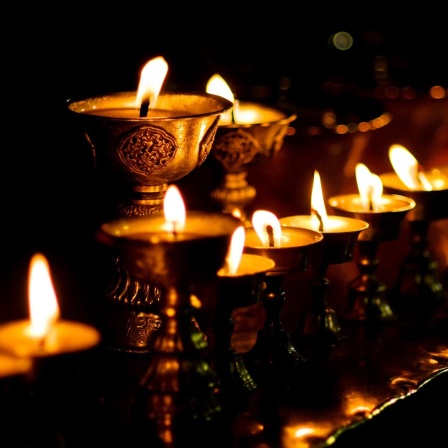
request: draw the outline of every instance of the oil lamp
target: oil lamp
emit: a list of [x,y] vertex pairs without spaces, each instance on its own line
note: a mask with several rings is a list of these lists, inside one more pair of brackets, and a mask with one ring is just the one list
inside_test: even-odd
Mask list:
[[243,356],[232,347],[231,341],[234,324],[232,312],[235,308],[248,306],[257,302],[260,298],[264,287],[265,275],[267,271],[273,269],[275,265],[274,261],[266,257],[252,254],[243,254],[245,239],[245,231],[243,226],[239,226],[234,233],[224,267],[219,270],[217,286],[218,294],[218,302],[215,351],[213,356],[215,368],[220,376],[222,384],[221,389],[225,397],[228,392],[237,394],[251,391],[258,386],[246,367]]
[[377,256],[378,247],[381,242],[394,240],[398,238],[403,219],[407,213],[415,207],[415,201],[405,196],[394,194],[383,194],[382,190],[383,186],[379,177],[371,172],[364,164],[357,164],[356,172],[359,194],[350,194],[331,197],[328,204],[341,215],[359,219],[367,222],[370,226],[358,236],[359,255],[358,262],[359,275],[348,284],[349,293],[348,304],[342,312],[342,318],[353,321],[384,322],[396,319],[387,297],[385,283],[377,277],[376,273],[379,263]]
[[134,413],[138,421],[154,424],[160,439],[167,444],[174,436],[174,429],[185,423],[213,421],[222,409],[217,397],[219,377],[206,360],[203,353],[207,343],[201,330],[195,323],[195,309],[192,304],[192,292],[197,285],[215,279],[218,271],[224,264],[232,234],[240,224],[239,220],[230,215],[218,213],[189,212],[184,214],[184,207],[179,205],[180,193],[174,185],[169,185],[164,204],[164,213],[141,216],[127,217],[103,223],[98,232],[99,241],[117,251],[130,275],[141,282],[155,284],[161,291],[159,306],[162,325],[152,340],[151,354],[148,359],[149,365],[140,382],[134,402]]
[[211,197],[221,205],[223,211],[229,213],[237,213],[245,223],[246,217],[245,207],[256,198],[256,189],[247,182],[248,171],[251,166],[271,160],[281,148],[290,123],[296,119],[296,114],[291,112],[252,102],[240,101],[235,98],[230,88],[220,75],[216,74],[210,78],[206,88],[207,92],[222,96],[233,103],[233,108],[222,115],[212,147],[211,156],[217,162],[224,174],[222,183],[211,193]]
[[52,282],[49,265],[44,255],[37,253],[31,258],[29,276],[29,300],[30,318],[6,323],[0,326],[0,350],[12,356],[27,359],[35,359],[53,357],[64,354],[88,350],[96,346],[100,341],[100,334],[95,328],[80,322],[76,322],[60,319],[59,306]]
[[[142,71],[138,92],[121,92],[69,102],[68,109],[90,148],[98,180],[97,184],[103,197],[102,204],[116,203],[106,215],[117,217],[144,216],[162,211],[164,195],[168,184],[184,177],[204,162],[211,149],[220,116],[232,106],[231,102],[219,96],[207,93],[166,92],[161,89],[169,67],[161,56],[148,61]],[[142,284],[131,278],[118,257],[112,267],[112,279],[106,293],[105,343],[111,350],[130,352],[147,352],[149,340],[161,323],[155,309],[160,295],[160,290],[152,285]]]
[[258,332],[255,346],[247,353],[260,380],[266,384],[273,378],[275,383],[279,382],[288,388],[295,382],[307,359],[293,346],[290,336],[284,329],[281,318],[281,312],[286,298],[286,294],[282,287],[283,276],[296,272],[303,272],[307,267],[312,248],[323,239],[322,234],[314,230],[280,225],[278,218],[271,212],[264,210],[256,210],[252,217],[252,227],[246,227],[246,236],[244,253],[262,256],[272,259],[275,263],[274,267],[266,272],[266,286],[262,293],[261,298],[266,314],[264,326]]
[[319,173],[315,170],[311,201],[311,215],[298,215],[285,217],[280,219],[281,225],[312,229],[321,232],[324,238],[320,246],[320,251],[316,251],[316,256],[310,261],[313,269],[312,288],[312,301],[311,308],[305,315],[302,327],[298,333],[309,339],[324,343],[332,343],[344,337],[335,310],[330,307],[326,299],[326,294],[329,284],[326,274],[329,265],[346,263],[352,260],[359,234],[369,227],[368,223],[362,220],[349,217],[327,215]]
[[430,254],[428,234],[431,222],[448,217],[448,168],[440,169],[424,170],[414,156],[403,146],[396,144],[389,147],[389,157],[395,172],[380,174],[386,192],[405,195],[415,200],[416,207],[405,216],[409,226],[411,251],[402,262],[398,280],[394,286],[394,305],[399,313],[413,315],[418,317],[429,316],[443,298],[445,293],[441,282],[438,276],[438,263]]

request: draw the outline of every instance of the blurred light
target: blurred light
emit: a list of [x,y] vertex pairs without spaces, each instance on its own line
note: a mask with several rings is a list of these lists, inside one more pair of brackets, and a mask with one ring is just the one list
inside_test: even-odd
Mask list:
[[329,41],[329,45],[332,46],[338,50],[342,50],[343,51],[347,50],[351,48],[353,44],[353,39],[351,35],[349,33],[345,32],[339,32],[330,36]]
[[437,86],[432,86],[429,91],[431,98],[436,99],[443,99],[448,94],[442,86],[435,85]]

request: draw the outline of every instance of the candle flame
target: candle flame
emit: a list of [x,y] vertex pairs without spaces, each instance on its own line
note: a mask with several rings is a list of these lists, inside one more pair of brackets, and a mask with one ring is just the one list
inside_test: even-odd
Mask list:
[[149,100],[149,108],[155,108],[157,101],[160,92],[168,70],[168,65],[163,57],[160,56],[149,60],[142,70],[136,98],[136,107],[140,107],[145,100]]
[[378,211],[383,191],[383,185],[379,176],[370,172],[367,166],[361,163],[358,163],[355,170],[358,188],[362,204],[366,211]]
[[264,247],[279,247],[281,243],[281,235],[282,237],[281,227],[280,223],[277,217],[271,212],[263,210],[258,210],[253,213],[252,222],[254,228],[261,242]]
[[245,241],[245,231],[243,226],[239,226],[234,232],[232,236],[230,245],[228,253],[225,262],[225,268],[227,273],[231,275],[235,275],[238,269],[241,259],[244,247]]
[[400,179],[405,185],[405,186],[411,190],[424,190],[429,191],[433,189],[431,182],[427,178],[422,171],[421,167],[417,160],[405,147],[396,144],[391,146],[389,149],[389,158],[394,170]]
[[231,89],[224,79],[218,74],[214,74],[209,80],[206,86],[206,92],[220,96],[234,103],[234,96]]
[[325,228],[327,224],[328,220],[323,194],[321,182],[320,175],[318,171],[314,171],[314,176],[312,192],[311,199],[311,212],[313,223],[313,227],[317,229],[322,232]]
[[38,253],[33,256],[30,263],[28,290],[29,299],[30,324],[28,331],[30,336],[38,338],[45,338],[50,332],[51,328],[59,318],[59,308],[57,299],[51,277],[49,265],[46,258],[42,254]]
[[221,114],[221,118],[223,122],[230,122],[235,123],[236,110],[238,106],[238,101],[236,101],[231,89],[224,79],[218,74],[214,74],[209,80],[206,86],[206,92],[212,94],[220,96],[234,103],[232,109],[225,112]]
[[165,194],[164,200],[164,204],[165,228],[174,234],[178,232],[183,230],[185,226],[186,216],[186,210],[184,202],[181,194],[178,188],[174,185],[170,185],[167,190]]

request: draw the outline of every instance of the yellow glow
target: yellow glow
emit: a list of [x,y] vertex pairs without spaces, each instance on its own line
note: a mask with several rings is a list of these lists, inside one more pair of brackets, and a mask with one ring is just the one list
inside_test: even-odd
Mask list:
[[168,188],[165,194],[164,201],[164,212],[166,224],[165,228],[171,232],[176,232],[181,231],[185,228],[186,214],[186,210],[184,202],[181,194],[179,190],[176,186],[172,184]]
[[224,79],[218,74],[214,74],[209,80],[206,86],[206,92],[220,96],[234,103],[234,96],[231,89]]
[[358,163],[355,169],[358,188],[363,206],[366,211],[371,210],[378,212],[383,190],[383,185],[379,176],[370,172],[366,165]]
[[157,57],[147,62],[147,63],[142,70],[136,98],[136,107],[139,107],[144,100],[149,99],[149,108],[155,108],[156,106],[157,100],[168,70],[168,65],[163,57]]
[[395,144],[389,148],[389,156],[392,166],[402,182],[406,185],[406,187],[412,190],[424,190],[429,191],[433,189],[433,187],[423,172],[419,169],[420,165],[414,156],[403,146]]
[[312,192],[311,200],[312,218],[314,222],[314,228],[319,228],[320,223],[319,219],[316,214],[317,211],[322,221],[324,231],[328,223],[328,216],[326,210],[323,194],[320,176],[318,171],[314,171],[314,176]]
[[330,37],[329,41],[332,46],[339,50],[345,51],[351,48],[353,44],[353,37],[347,32],[338,32],[331,36]]
[[280,223],[277,217],[271,212],[263,210],[258,210],[253,213],[252,222],[254,228],[261,242],[264,247],[270,247],[269,240],[269,235],[267,231],[267,227],[271,227],[273,231],[274,247],[279,247],[281,243],[281,235],[282,237],[281,227]]
[[227,274],[235,275],[238,269],[243,251],[245,242],[245,231],[243,226],[239,226],[234,232],[232,236],[230,245],[228,253],[225,261],[225,265],[227,270]]
[[31,337],[42,338],[48,335],[52,326],[59,318],[59,307],[52,281],[48,262],[44,256],[38,253],[33,256],[30,263],[29,280],[28,288],[29,298],[30,324],[28,329],[28,333]]

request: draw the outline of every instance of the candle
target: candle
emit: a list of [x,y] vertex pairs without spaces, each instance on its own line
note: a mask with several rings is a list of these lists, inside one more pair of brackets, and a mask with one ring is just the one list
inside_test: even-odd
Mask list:
[[42,357],[86,350],[92,348],[100,342],[100,334],[96,329],[86,324],[59,319],[59,309],[51,278],[47,259],[41,254],[36,254],[31,258],[29,278],[29,297],[30,319],[15,321],[4,324],[0,327],[0,350],[18,357]]
[[250,102],[243,102],[236,100],[230,88],[223,78],[219,75],[215,74],[209,80],[206,87],[207,92],[221,96],[227,99],[233,103],[233,109],[221,115],[219,126],[238,127],[267,124],[281,121],[287,119],[290,121],[289,115],[282,111],[258,103]]
[[299,215],[284,217],[280,219],[281,226],[290,226],[310,229],[318,231],[323,234],[323,244],[324,252],[322,262],[334,264],[349,261],[353,256],[353,252],[359,233],[370,227],[368,223],[362,220],[349,217],[339,216],[328,216],[326,211],[320,177],[319,173],[315,170],[311,200],[312,215]]
[[281,226],[279,221],[273,213],[263,210],[257,210],[252,217],[253,227],[245,227],[246,236],[244,252],[264,256],[275,261],[275,266],[268,272],[274,275],[283,275],[290,272],[305,270],[308,259],[308,249],[313,245],[321,241],[323,237],[321,233],[308,229],[299,228],[295,227]]
[[412,154],[405,148],[400,145],[392,145],[389,149],[389,156],[395,172],[381,174],[380,177],[386,191],[397,194],[402,194],[415,200],[416,206],[406,217],[408,221],[428,221],[442,219],[448,217],[448,208],[446,205],[448,202],[448,167],[429,170],[423,170],[421,166]]
[[163,205],[164,213],[156,213],[151,215],[127,217],[103,223],[98,232],[97,237],[100,242],[119,249],[123,262],[136,279],[155,283],[159,286],[171,286],[182,278],[192,282],[213,277],[220,268],[225,257],[232,232],[240,225],[240,220],[231,215],[194,211],[186,212],[183,199],[177,187],[173,183],[166,191]]
[[218,276],[225,278],[234,277],[252,276],[258,274],[263,273],[271,269],[275,266],[275,262],[268,258],[262,256],[251,254],[243,254],[245,239],[245,230],[243,226],[239,226],[235,231],[232,237],[231,243],[228,254],[226,258],[225,266],[218,271]]

